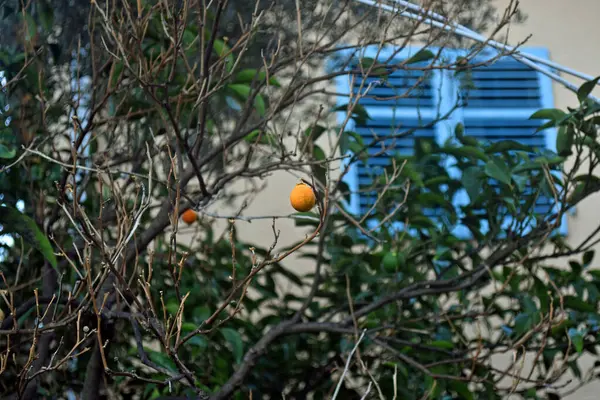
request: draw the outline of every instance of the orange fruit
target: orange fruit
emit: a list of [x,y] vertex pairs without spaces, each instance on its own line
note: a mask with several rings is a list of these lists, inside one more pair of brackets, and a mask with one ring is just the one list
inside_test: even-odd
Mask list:
[[189,225],[196,221],[197,217],[197,216],[196,212],[191,209],[187,209],[182,215],[182,217],[183,221]]
[[298,183],[294,188],[290,194],[290,200],[292,207],[296,210],[300,212],[306,212],[311,210],[315,205],[316,201],[316,197],[312,188],[304,183]]

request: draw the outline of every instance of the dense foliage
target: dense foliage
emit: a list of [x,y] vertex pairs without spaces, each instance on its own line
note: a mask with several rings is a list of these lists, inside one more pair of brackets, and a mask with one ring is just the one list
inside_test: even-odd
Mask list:
[[[599,227],[581,243],[569,243],[556,231],[565,213],[600,189],[596,171],[600,158],[597,134],[600,106],[587,98],[597,82],[586,82],[576,95],[580,106],[567,110],[543,109],[531,117],[557,130],[556,153],[511,141],[480,142],[459,123],[448,143],[416,139],[412,156],[395,154],[393,140],[412,137],[413,130],[394,130],[370,144],[343,124],[331,123],[339,111],[359,123],[371,117],[355,100],[341,108],[332,108],[332,94],[320,86],[347,72],[308,73],[302,65],[317,65],[337,51],[342,38],[337,31],[321,41],[330,24],[345,34],[372,26],[376,12],[355,25],[337,17],[357,14],[346,2],[336,2],[333,12],[301,1],[300,19],[309,18],[300,35],[293,28],[275,37],[284,24],[296,23],[295,2],[275,3],[243,13],[236,2],[124,2],[112,9],[110,3],[87,2],[82,42],[56,38],[68,32],[55,29],[82,9],[48,7],[52,2],[38,2],[29,9],[3,7],[5,23],[16,28],[15,44],[0,49],[3,123],[0,135],[0,221],[3,237],[1,252],[0,392],[3,398],[154,398],[176,394],[207,398],[304,398],[501,399],[512,393],[527,398],[556,398],[567,388],[558,380],[572,373],[580,383],[596,379],[594,372],[580,371],[577,361],[586,354],[596,357],[600,275],[592,266]],[[319,206],[310,214],[246,216],[244,202],[259,190],[263,179],[275,171],[303,176],[319,193]],[[376,144],[394,160],[360,190],[376,198],[366,215],[350,215],[346,201],[353,194],[342,178],[351,165],[368,164]],[[408,34],[429,44],[444,42],[445,35],[408,24],[398,32],[383,30],[373,43],[388,40],[399,48]],[[273,223],[273,237],[257,238],[251,245],[238,238],[236,225],[263,219]],[[468,23],[490,13],[488,1],[457,2],[456,17]],[[287,248],[279,244],[279,221],[293,217],[302,240]],[[386,79],[389,70],[356,55],[362,73]],[[428,50],[419,54],[419,65],[453,68]],[[310,267],[308,275],[289,268],[286,257],[293,254]],[[198,211],[199,221],[187,227],[177,217],[190,207]],[[551,212],[540,216],[535,208],[540,195],[552,200]],[[508,354],[508,367],[491,361]],[[326,147],[325,140],[338,141],[340,149]],[[444,12],[443,2],[433,2],[432,8]],[[342,156],[346,170],[336,176]],[[569,257],[567,270],[558,260]],[[372,42],[358,41],[357,50]],[[456,197],[469,198],[457,206]]]

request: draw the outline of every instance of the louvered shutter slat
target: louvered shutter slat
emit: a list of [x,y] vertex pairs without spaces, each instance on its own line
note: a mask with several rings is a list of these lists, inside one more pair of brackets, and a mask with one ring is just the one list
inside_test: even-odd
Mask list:
[[[487,110],[510,109],[531,109],[531,113],[542,106],[541,90],[538,72],[514,60],[501,60],[490,66],[477,68],[471,75],[471,88],[462,92],[467,102],[467,109],[481,108]],[[465,134],[481,140],[492,142],[510,139],[538,149],[546,149],[546,139],[543,132],[534,132],[543,123],[538,120],[530,120],[522,116],[514,116],[508,113],[501,118],[497,117],[478,117],[475,111],[464,117]],[[544,194],[540,194],[533,208],[534,214],[542,216],[548,214],[552,209],[554,201]],[[524,194],[531,195],[535,189],[527,189]]]

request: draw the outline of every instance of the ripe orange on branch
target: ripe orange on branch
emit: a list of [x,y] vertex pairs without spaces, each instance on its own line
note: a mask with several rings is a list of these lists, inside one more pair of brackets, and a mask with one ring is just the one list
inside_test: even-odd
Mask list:
[[290,193],[290,203],[294,209],[300,212],[306,212],[311,210],[315,205],[316,201],[316,197],[314,192],[312,188],[308,185],[304,183],[298,183]]
[[191,209],[187,209],[182,215],[182,220],[189,225],[196,221],[197,217],[197,216],[196,212]]

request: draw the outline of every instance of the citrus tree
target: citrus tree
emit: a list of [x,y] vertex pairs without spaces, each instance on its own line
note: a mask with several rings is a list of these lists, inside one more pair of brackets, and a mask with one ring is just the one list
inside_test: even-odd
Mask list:
[[[0,133],[0,223],[2,227],[0,331],[0,392],[3,398],[152,398],[180,395],[202,398],[480,398],[559,396],[565,389],[559,380],[570,372],[585,384],[596,376],[579,370],[577,361],[583,354],[595,354],[599,275],[591,268],[598,229],[581,243],[568,245],[556,231],[565,213],[598,189],[597,105],[587,99],[596,82],[585,83],[578,92],[579,107],[568,110],[543,109],[532,117],[557,130],[556,153],[510,141],[484,142],[473,137],[458,123],[448,143],[417,139],[410,156],[395,153],[394,139],[414,137],[414,129],[400,129],[367,143],[348,127],[372,118],[359,102],[369,91],[338,105],[330,84],[337,76],[373,77],[382,82],[397,71],[447,69],[467,74],[473,66],[469,57],[453,62],[428,49],[403,62],[382,64],[359,54],[366,45],[389,46],[400,51],[410,39],[444,47],[455,43],[447,34],[345,2],[255,4],[251,11],[236,16],[238,2],[91,2],[75,39],[64,32],[73,32],[71,9],[48,7],[49,1],[3,8],[4,23],[14,34],[14,42],[0,51],[3,129]],[[245,215],[246,206],[273,171],[290,174],[290,215]],[[390,163],[367,185],[351,189],[345,178],[354,166],[368,164],[376,147],[391,154]],[[237,234],[236,225],[263,219],[272,223],[273,236],[244,243]],[[447,12],[460,21],[476,20],[489,2],[463,1]],[[281,218],[295,220],[301,240],[288,247],[279,244]],[[346,206],[358,190],[375,198],[367,212],[357,215]],[[327,71],[320,67],[342,49],[357,49],[350,59]],[[533,212],[540,193],[556,205],[544,217]],[[293,253],[310,267],[307,275],[289,268],[287,261]],[[512,356],[510,366],[500,368],[494,360],[505,353]],[[510,6],[498,27],[515,18],[517,8]],[[455,195],[466,191],[471,201],[456,206]],[[569,269],[558,268],[555,259],[570,257]],[[446,120],[450,115],[438,115],[429,125]],[[443,2],[431,2],[432,9],[443,10]],[[281,281],[296,287],[282,292]],[[448,160],[460,174],[449,173]],[[455,234],[458,225],[469,235]]]

